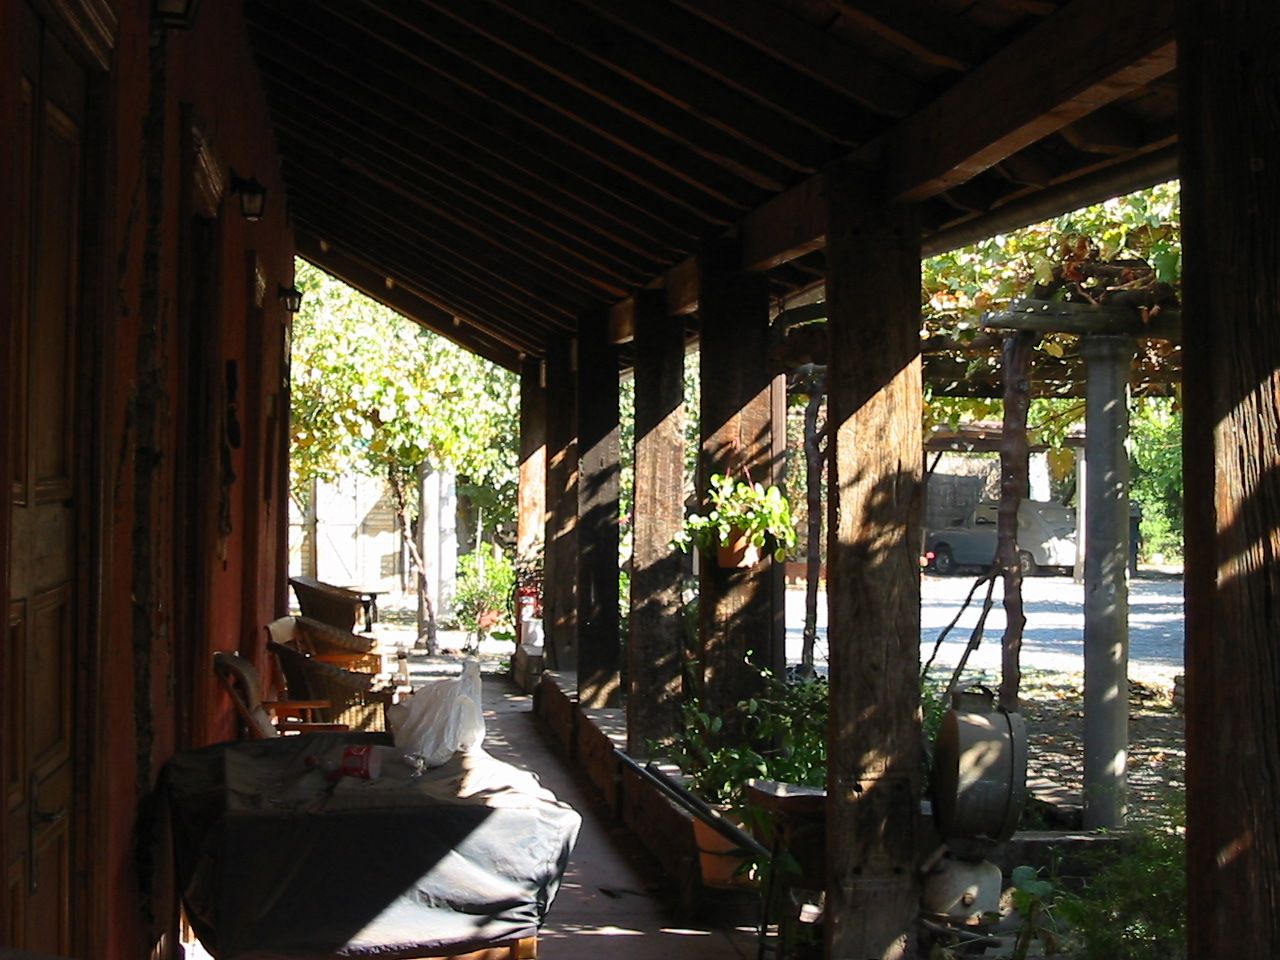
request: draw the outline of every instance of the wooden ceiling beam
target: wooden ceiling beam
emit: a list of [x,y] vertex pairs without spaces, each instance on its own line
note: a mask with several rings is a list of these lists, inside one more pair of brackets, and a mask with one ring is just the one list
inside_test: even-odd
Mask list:
[[[886,192],[903,201],[924,200],[967,180],[1018,150],[1173,68],[1172,0],[1132,0],[1120,6],[1112,0],[1073,0],[888,133],[850,156],[853,162],[872,163],[887,174]],[[757,208],[738,224],[744,269],[765,270],[825,245],[826,222],[825,173],[820,173]],[[1044,70],[1047,48],[1055,50],[1054,70]]]
[[[488,292],[512,311],[540,319],[550,326],[572,328],[577,313],[562,300],[531,292],[512,279],[509,271],[498,267],[477,266],[474,261],[447,249],[448,238],[428,236],[387,218],[384,207],[371,206],[349,194],[335,196],[329,187],[316,187],[314,181],[297,186],[290,198],[297,197],[297,205],[306,207],[299,215],[307,215],[312,222],[321,221],[329,225],[333,236],[340,236],[346,221],[375,235],[380,231],[398,248],[406,251],[405,257],[421,263],[422,275],[442,270],[452,271],[461,282]],[[311,216],[312,209],[325,210],[323,216]]]
[[446,18],[433,18],[429,25],[423,22],[421,5],[400,0],[360,0],[358,5],[330,0],[312,0],[337,15],[371,30],[385,43],[399,45],[415,54],[420,63],[487,97],[543,129],[576,145],[595,145],[592,152],[604,161],[619,164],[629,157],[629,167],[653,179],[659,176],[682,184],[681,195],[709,212],[717,210],[730,219],[748,205],[745,201],[763,191],[628,116],[614,111],[563,81],[515,57],[487,39]]
[[371,180],[392,180],[398,189],[412,189],[431,197],[432,204],[472,223],[487,227],[491,223],[507,224],[502,229],[513,239],[529,237],[526,247],[542,258],[562,263],[576,275],[634,287],[662,267],[662,262],[625,252],[564,228],[562,221],[547,208],[532,202],[523,208],[514,198],[495,198],[473,189],[446,166],[436,165],[394,143],[376,146],[376,136],[361,140],[325,124],[315,113],[304,119],[293,113],[277,121],[277,129],[307,144],[321,156],[352,171],[365,172]]
[[514,347],[522,349],[544,342],[548,335],[563,335],[563,328],[555,328],[538,318],[518,313],[488,294],[460,281],[456,275],[444,271],[423,273],[420,264],[410,263],[401,251],[383,237],[349,221],[345,223],[334,222],[313,214],[299,212],[297,221],[318,237],[325,238],[330,245],[341,250],[352,260],[363,263],[456,317],[488,329],[492,335]]
[[753,48],[666,0],[576,0],[581,7],[643,37],[666,52],[829,139],[849,146],[865,141],[874,124],[846,98],[833,93],[830,88],[812,81],[809,77],[771,59],[762,58]]
[[458,345],[508,370],[519,371],[521,350],[479,334],[471,327],[455,327],[451,314],[399,285],[386,287],[385,277],[332,248],[325,250],[318,239],[306,231],[299,231],[296,236],[298,255],[322,270],[336,277],[377,302]]
[[852,55],[848,46],[826,31],[812,26],[763,0],[673,0],[684,10],[703,19],[811,79],[879,114],[895,118],[906,116],[924,100],[924,91],[915,81],[866,56]]
[[983,59],[992,46],[993,37],[961,16],[951,15],[934,2],[925,9],[910,0],[830,0],[841,16],[924,63],[941,68],[962,72]]
[[735,91],[713,85],[682,62],[656,56],[657,50],[643,50],[636,38],[606,23],[575,14],[566,16],[564,5],[543,0],[424,0],[439,13],[456,20],[619,112],[625,113],[763,189],[777,191],[795,181],[797,173],[813,173],[830,159],[830,144],[808,130],[781,117],[767,116]]
[[[921,200],[965,181],[1021,149],[1057,131],[1153,79],[1175,69],[1172,0],[1074,0],[958,81],[927,107],[907,119],[887,135],[881,146],[890,194],[904,201]],[[1046,69],[1048,52],[1052,52],[1052,69]]]
[[[554,152],[549,157],[532,151],[530,141],[519,142],[489,132],[483,125],[465,123],[467,118],[415,88],[423,72],[405,70],[389,58],[364,63],[359,77],[350,75],[360,62],[347,47],[315,34],[307,37],[304,45],[293,31],[278,38],[272,34],[269,49],[259,50],[265,79],[330,103],[357,104],[364,115],[378,118],[392,128],[416,133],[473,173],[523,184],[527,190],[576,212],[578,219],[593,220],[612,236],[646,250],[691,250],[704,223],[653,195],[647,204],[613,191],[588,177],[587,172],[598,175],[601,168],[587,163],[585,172],[573,168],[571,155]],[[322,71],[340,74],[342,83],[323,83],[313,78]],[[280,102],[279,116],[291,109],[291,103]],[[387,95],[392,91],[403,91],[403,96]]]

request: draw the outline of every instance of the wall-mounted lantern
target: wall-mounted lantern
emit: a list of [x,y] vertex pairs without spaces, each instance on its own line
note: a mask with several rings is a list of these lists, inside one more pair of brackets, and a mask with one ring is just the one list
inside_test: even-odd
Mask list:
[[302,298],[302,293],[293,286],[286,287],[281,283],[278,287],[278,296],[285,308],[290,313],[297,313],[300,309]]
[[230,190],[239,195],[241,212],[245,219],[256,222],[263,217],[265,210],[266,188],[254,178],[241,178],[232,169]]
[[190,29],[194,21],[199,0],[154,0],[154,14],[161,27],[168,29],[179,29],[186,30]]

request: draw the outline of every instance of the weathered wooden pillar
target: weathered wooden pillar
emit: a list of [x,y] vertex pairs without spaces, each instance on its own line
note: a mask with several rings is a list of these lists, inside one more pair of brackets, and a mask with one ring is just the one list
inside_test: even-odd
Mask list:
[[628,649],[627,744],[632,756],[646,756],[646,742],[668,740],[679,731],[683,629],[680,613],[683,562],[680,554],[670,543],[683,521],[684,412],[683,397],[684,343],[683,318],[667,316],[663,291],[644,291],[636,296],[635,338],[635,417],[633,541]]
[[919,329],[920,292],[920,227],[915,206],[886,204],[864,170],[840,167],[829,178],[826,288],[829,323],[829,512],[828,579],[830,670],[828,809],[827,956],[863,959],[913,957],[919,886],[916,867],[916,831],[921,783],[919,699],[920,507],[922,484],[922,395]]
[[1189,957],[1260,957],[1280,954],[1280,740],[1275,735],[1280,711],[1280,108],[1280,6],[1269,0],[1180,0],[1178,42],[1184,274],[1184,415],[1187,795],[1188,799]]
[[560,340],[549,346],[546,359],[547,459],[546,488],[546,524],[544,570],[544,625],[546,662],[552,669],[574,671],[578,666],[577,606],[576,591],[578,554],[577,541],[578,494],[577,414],[575,373],[573,366],[575,348],[569,340]]
[[1080,351],[1086,363],[1086,455],[1089,466],[1082,501],[1087,503],[1084,572],[1084,826],[1090,829],[1119,827],[1125,818],[1128,733],[1128,582],[1129,532],[1128,385],[1135,344],[1131,337],[1091,335],[1082,337]]
[[[704,496],[710,475],[719,473],[768,485],[780,476],[781,464],[775,461],[775,434],[785,431],[785,420],[778,420],[772,377],[766,364],[769,344],[769,294],[765,276],[740,272],[738,250],[727,243],[702,255],[699,315],[701,323],[700,364],[701,369],[699,495]],[[767,557],[751,568],[721,569],[712,555],[701,557],[699,619],[702,674],[706,709],[715,714],[725,714],[755,686],[747,661],[776,670],[781,666],[783,637],[775,611],[776,581],[783,577],[784,567]]]
[[543,375],[543,360],[528,357],[523,363],[520,372],[520,452],[517,500],[517,540],[516,551],[518,563],[531,563],[542,555],[546,529],[547,489],[547,399]]
[[619,546],[619,386],[617,349],[608,340],[607,316],[601,312],[581,318],[576,369],[578,422],[577,546],[578,697],[581,704],[588,707],[616,706],[620,698]]

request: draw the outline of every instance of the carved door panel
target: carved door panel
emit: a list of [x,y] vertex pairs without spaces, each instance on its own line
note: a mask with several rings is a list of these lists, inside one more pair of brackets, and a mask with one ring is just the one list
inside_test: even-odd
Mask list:
[[76,335],[79,324],[81,195],[86,78],[84,71],[28,8],[24,21],[22,96],[24,113],[22,209],[17,212],[24,239],[19,264],[24,282],[8,320],[14,325],[19,347],[11,358],[13,457],[10,598],[3,679],[6,915],[5,942],[41,953],[62,954],[70,951],[74,768],[73,684],[77,522],[76,431]]

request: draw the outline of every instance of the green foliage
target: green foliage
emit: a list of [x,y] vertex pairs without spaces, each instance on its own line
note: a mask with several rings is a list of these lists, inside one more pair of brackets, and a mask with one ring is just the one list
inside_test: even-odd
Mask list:
[[403,494],[412,492],[412,472],[420,463],[466,475],[472,484],[512,494],[516,469],[518,429],[518,383],[514,375],[429,332],[302,261],[296,261],[296,284],[304,295],[301,311],[294,316],[291,370],[292,406],[291,490],[300,503],[311,479],[330,480],[352,473],[388,478]]
[[777,487],[751,483],[716,474],[710,477],[707,514],[690,513],[683,526],[672,542],[685,552],[693,545],[707,550],[730,545],[738,534],[745,534],[749,542],[758,548],[769,546],[776,560],[784,560],[796,543],[796,533],[792,521],[789,503]]
[[1149,399],[1136,403],[1131,420],[1131,496],[1142,508],[1141,534],[1143,556],[1148,560],[1159,554],[1166,558],[1180,558],[1182,554],[1183,522],[1182,415],[1177,403],[1170,399]]
[[498,624],[510,625],[516,574],[514,563],[503,553],[492,554],[482,546],[482,550],[458,557],[459,575],[456,586],[454,603],[460,625],[479,640]]
[[[1083,237],[1102,260],[1138,258],[1149,262],[1160,280],[1177,285],[1181,270],[1180,195],[1176,181],[1101,203],[924,260],[921,293],[924,336],[944,335],[966,345],[981,334],[984,314],[1004,307],[1013,299],[1029,295],[1034,283],[1048,279],[1054,266]],[[963,422],[1000,419],[1002,406],[999,400],[939,397],[926,387],[925,431],[944,425],[954,428]],[[1000,362],[995,352],[975,355],[957,353],[969,363],[969,374],[997,371]],[[1075,345],[1074,336],[1058,335],[1044,338],[1039,351],[1060,358]],[[1044,418],[1033,406],[1030,419],[1033,424]]]
[[684,724],[680,737],[665,752],[691,779],[691,788],[709,802],[741,808],[743,787],[749,778],[766,779],[812,786],[824,785],[826,770],[827,683],[819,677],[784,681],[763,670],[760,675],[760,692],[737,704],[734,737],[727,736],[725,718],[707,714],[695,697],[687,700],[682,709]]
[[1052,881],[1040,878],[1038,869],[1023,865],[1014,868],[1011,875],[1013,904],[1022,919],[1012,955],[1013,960],[1024,960],[1034,942],[1041,942],[1046,954],[1056,954],[1060,949],[1060,932],[1054,910],[1059,891]]
[[1060,902],[1060,914],[1069,924],[1086,960],[1178,960],[1186,955],[1187,890],[1184,837],[1177,832],[1155,829],[1135,835],[1123,854],[1097,871],[1078,894],[1065,895]]

